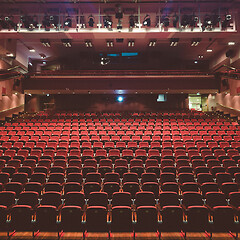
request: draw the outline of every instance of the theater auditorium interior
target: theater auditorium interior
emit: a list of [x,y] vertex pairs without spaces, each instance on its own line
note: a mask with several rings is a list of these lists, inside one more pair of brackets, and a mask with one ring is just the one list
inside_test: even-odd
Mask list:
[[0,0],[0,239],[70,239],[111,239],[115,240],[166,239],[220,240],[237,239],[240,229],[240,0],[39,0]]

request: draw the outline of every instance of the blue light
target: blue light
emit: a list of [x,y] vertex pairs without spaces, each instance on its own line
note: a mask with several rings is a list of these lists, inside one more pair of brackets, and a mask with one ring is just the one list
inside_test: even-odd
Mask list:
[[117,99],[118,102],[123,102],[124,98],[122,96],[118,96]]
[[138,52],[122,52],[121,56],[122,55],[123,57],[127,56],[125,57],[132,56],[138,56]]
[[114,57],[118,57],[120,55],[118,54],[107,54],[107,56]]

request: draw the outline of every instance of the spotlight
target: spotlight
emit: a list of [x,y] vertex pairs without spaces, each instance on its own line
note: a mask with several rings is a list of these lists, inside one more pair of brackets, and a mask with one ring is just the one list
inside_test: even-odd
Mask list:
[[168,16],[166,15],[167,16],[163,16],[160,21],[161,23],[161,25],[162,23],[164,27],[168,27],[170,23],[170,20]]
[[47,32],[48,31],[49,31],[51,27],[57,28],[59,23],[59,19],[58,16],[56,16],[50,15],[52,16],[45,15],[43,19],[42,24]]
[[118,30],[122,29],[122,20],[120,19],[118,19],[117,28]]
[[104,66],[105,65],[109,64],[110,62],[110,58],[102,57],[101,56],[100,63],[100,64]]
[[64,27],[66,27],[71,28],[72,26],[72,19],[68,16],[67,16],[64,22]]
[[195,27],[197,22],[198,22],[198,17],[197,17],[194,15],[190,16],[189,17],[189,21],[190,19],[189,24],[191,28],[194,28]]
[[143,26],[149,26],[147,27],[151,26],[151,19],[149,15],[147,14],[144,19],[143,24]]
[[24,27],[30,31],[32,31],[36,28],[37,28],[38,23],[37,22],[34,18],[35,17],[29,16],[22,16],[21,18],[22,24],[23,22]]
[[89,27],[93,27],[94,25],[94,18],[91,14],[88,18],[88,21]]
[[212,21],[210,16],[208,15],[206,15],[204,19],[204,21],[203,25],[206,27],[208,27],[212,26]]
[[230,25],[230,24],[232,17],[232,16],[228,14],[224,16],[226,17],[225,18],[223,22],[222,23],[222,28],[225,29],[229,27]]
[[1,16],[0,19],[0,25],[2,29],[8,29],[8,25],[3,16]]
[[230,16],[229,14],[225,16],[226,20],[229,21],[230,21],[232,17],[231,18],[231,14]]
[[129,15],[129,28],[134,28],[135,26],[135,18],[132,14],[130,17]]
[[[80,16],[80,28],[86,28],[85,19],[85,17],[84,16]],[[78,21],[77,20],[77,22],[78,22]]]
[[179,20],[179,17],[175,14],[173,18],[173,27],[177,28],[177,24]]
[[212,30],[212,28],[216,27],[221,19],[220,18],[219,16],[215,14],[215,15],[212,16],[206,15],[204,19],[202,27],[202,31],[203,31],[207,30],[205,29]]
[[117,99],[118,102],[123,102],[124,98],[122,96],[118,96]]
[[213,27],[216,27],[219,23],[221,20],[220,16],[215,14],[215,15],[212,16],[212,23]]
[[13,17],[11,16],[7,16],[4,18],[5,17],[0,17],[0,24],[1,28],[6,29],[15,29],[13,30],[17,31],[17,24],[13,22]]
[[48,16],[44,16],[42,23],[42,24],[47,32],[47,30],[50,30],[51,23],[50,22],[50,17]]
[[55,28],[57,28],[59,23],[59,17],[57,16],[50,16],[50,21],[51,25]]
[[104,24],[104,27],[107,28],[112,28],[112,21],[110,16],[105,16],[103,20]]
[[181,21],[181,26],[183,27],[187,27],[188,24],[189,26],[189,16],[187,15],[183,15]]

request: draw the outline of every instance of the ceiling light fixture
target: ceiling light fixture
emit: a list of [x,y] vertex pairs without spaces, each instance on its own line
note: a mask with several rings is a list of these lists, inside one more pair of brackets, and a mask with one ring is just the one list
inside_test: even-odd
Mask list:
[[174,38],[170,39],[170,46],[172,47],[176,47],[178,45],[179,39],[180,38]]
[[72,44],[71,39],[61,39],[63,45],[67,48],[71,48],[72,46]]
[[89,40],[85,40],[85,46],[88,48],[92,48],[93,46],[92,42]]
[[113,41],[111,40],[106,42],[108,48],[109,47],[114,47]]
[[45,39],[40,39],[40,42],[44,45],[42,46],[49,47],[51,46],[50,41],[51,40]]
[[29,47],[28,48],[30,52],[35,52],[37,50],[33,49],[35,48]]
[[46,57],[46,55],[42,53],[38,54],[40,55],[41,59],[45,59]]
[[194,47],[198,46],[201,40],[202,39],[192,39],[191,46],[195,46]]
[[130,40],[129,42],[128,40],[128,47],[134,47],[135,43],[135,41],[134,40]]
[[151,47],[155,47],[156,45],[156,40],[150,40],[148,46]]
[[229,43],[228,41],[228,46],[234,46],[235,44],[235,42],[231,41]]
[[7,54],[6,52],[6,56],[9,57],[14,57],[13,53],[8,52]]

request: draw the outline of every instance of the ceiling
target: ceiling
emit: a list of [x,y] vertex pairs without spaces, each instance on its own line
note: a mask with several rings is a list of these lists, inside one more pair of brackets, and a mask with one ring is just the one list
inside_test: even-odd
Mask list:
[[[40,59],[40,54],[46,54],[46,60],[53,60],[62,56],[66,56],[77,55],[83,52],[90,54],[97,53],[110,53],[133,52],[142,52],[156,53],[160,56],[168,57],[171,56],[187,60],[194,60],[199,59],[199,55],[204,57],[199,60],[209,60],[216,54],[222,51],[229,49],[228,42],[232,41],[236,43],[235,47],[240,44],[240,33],[224,33],[226,34],[218,33],[188,33],[190,34],[182,33],[174,33],[166,32],[162,34],[160,33],[157,34],[148,32],[140,33],[107,32],[103,33],[96,33],[92,32],[80,33],[59,32],[54,34],[33,34],[29,37],[30,33],[20,34],[16,34],[18,39],[17,44],[18,47],[27,52],[28,56],[33,59]],[[71,39],[72,48],[67,48],[63,46],[61,39]],[[44,47],[40,40],[42,38],[49,39],[52,47]],[[172,38],[179,38],[178,46],[174,47],[169,46]],[[200,43],[195,47],[190,45],[195,37],[201,37]],[[88,49],[85,44],[85,40],[91,40],[93,47]],[[155,47],[149,47],[149,42],[153,40],[157,42],[156,43]],[[107,41],[113,41],[113,47],[107,47]],[[134,41],[134,47],[128,47],[128,41]],[[33,53],[29,51],[27,47],[33,48],[37,51]],[[120,38],[124,39],[121,44],[116,41]],[[214,52],[207,52],[207,49],[212,49]]]
[[[21,15],[30,14],[42,18],[46,14],[50,15],[59,12],[63,21],[65,16],[71,16],[73,25],[72,28],[66,29],[61,28],[58,32],[54,29],[47,31],[41,28],[40,31],[30,31],[22,30],[17,32],[12,30],[10,31],[6,30],[0,31],[0,39],[15,39],[17,43],[17,49],[33,60],[42,61],[40,54],[44,54],[47,57],[43,61],[52,61],[61,58],[67,58],[73,56],[75,59],[83,54],[87,55],[128,52],[135,52],[152,55],[152,58],[160,58],[164,59],[168,58],[186,61],[199,62],[209,61],[219,53],[234,47],[228,46],[228,42],[232,41],[236,43],[234,48],[239,47],[240,43],[240,32],[235,29],[230,29],[230,31],[221,32],[217,30],[202,32],[200,28],[195,30],[187,29],[176,30],[171,25],[167,28],[160,27],[156,27],[157,21],[155,16],[160,15],[168,14],[171,22],[174,14],[180,10],[182,14],[189,14],[196,13],[201,10],[201,17],[208,12],[216,12],[216,9],[220,11],[222,16],[229,9],[236,18],[236,22],[240,24],[240,0],[218,1],[208,1],[200,0],[196,2],[190,0],[169,2],[165,1],[156,2],[149,0],[138,2],[116,1],[112,0],[105,3],[101,1],[65,0],[66,1],[44,0],[35,1],[31,0],[1,0],[0,7],[0,12],[3,16],[12,15],[18,23]],[[76,29],[77,26],[76,17],[81,15],[85,17],[86,25],[90,13],[95,17],[95,24],[99,23],[103,24],[103,15],[110,15],[113,19],[113,23],[112,30],[94,27],[80,28]],[[147,13],[151,17],[152,23],[151,28],[146,27],[129,29],[129,16],[133,14],[140,17],[141,24]],[[115,17],[115,12],[119,5],[115,5],[120,3],[121,9],[124,13],[121,30],[117,30],[117,21]],[[72,47],[68,48],[63,46],[61,39],[70,39]],[[47,39],[51,42],[51,47],[44,47],[40,39]],[[179,39],[177,47],[170,47],[170,41],[174,38]],[[200,43],[196,47],[190,46],[194,38],[200,39]],[[93,48],[86,47],[85,41],[91,41]],[[156,41],[155,47],[149,47],[149,41]],[[107,41],[113,41],[113,47],[107,47]],[[128,41],[134,41],[134,47],[128,47]],[[34,48],[36,52],[30,52],[28,48]],[[116,42],[119,38],[123,39],[122,43]],[[212,49],[212,52],[207,52],[206,49]],[[101,16],[99,21],[98,17],[99,11]]]

